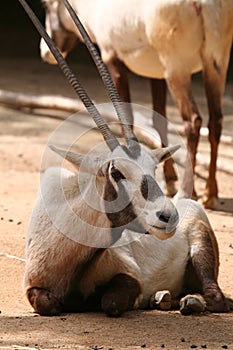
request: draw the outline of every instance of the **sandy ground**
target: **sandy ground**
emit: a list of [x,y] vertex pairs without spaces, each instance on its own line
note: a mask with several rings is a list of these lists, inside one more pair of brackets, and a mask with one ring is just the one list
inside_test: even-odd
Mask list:
[[[175,349],[205,348],[212,349],[233,349],[233,313],[225,314],[207,314],[199,316],[182,316],[177,312],[165,312],[140,310],[125,313],[120,319],[110,319],[101,313],[67,314],[51,318],[35,315],[23,294],[21,287],[25,262],[19,258],[24,259],[24,247],[28,223],[38,187],[41,158],[50,135],[61,122],[60,120],[0,107],[0,286],[0,349],[24,348],[29,349],[109,349]],[[218,173],[219,189],[220,193],[219,210],[207,212],[216,234],[220,249],[220,269],[219,282],[224,292],[233,298],[233,189],[232,174],[219,169]],[[54,67],[50,72],[50,68],[35,61],[26,62],[16,62],[2,61],[0,66],[1,88],[17,91],[41,93],[54,93],[75,96]],[[232,84],[228,84],[224,101],[224,135],[233,136],[233,92]],[[133,101],[149,106],[149,93],[145,80],[133,78]],[[233,171],[232,144],[221,143],[219,160]],[[97,101],[105,101],[105,94],[94,78],[88,76],[86,84]],[[196,178],[198,193],[203,193],[207,171],[205,166],[198,165]],[[198,84],[196,86],[198,102],[204,115],[207,113],[202,91]],[[200,155],[208,160],[208,142],[202,137],[199,149]],[[176,122],[181,121],[169,98],[169,116]],[[77,66],[75,70],[85,74],[85,68]],[[83,147],[84,150],[93,141],[91,137]]]

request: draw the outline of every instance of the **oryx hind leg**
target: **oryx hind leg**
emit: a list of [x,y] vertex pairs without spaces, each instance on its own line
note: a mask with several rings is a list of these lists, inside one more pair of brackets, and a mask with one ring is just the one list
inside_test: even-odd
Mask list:
[[[28,299],[35,311],[41,315],[55,315],[59,314],[65,310],[68,300],[70,305],[74,305],[73,300],[70,304],[70,297],[71,293],[76,286],[75,282],[77,271],[79,265],[78,256],[78,248],[80,248],[77,242],[74,242],[61,235],[53,236],[53,240],[40,244],[39,245],[34,236],[28,251],[28,255],[24,279],[24,287]],[[75,299],[79,302],[79,297]]]

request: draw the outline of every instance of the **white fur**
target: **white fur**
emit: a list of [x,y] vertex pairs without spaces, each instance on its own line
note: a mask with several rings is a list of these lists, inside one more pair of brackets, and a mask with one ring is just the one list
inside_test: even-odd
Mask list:
[[[157,78],[168,78],[175,75],[182,76],[202,70],[206,60],[210,55],[223,70],[228,63],[233,31],[233,11],[232,0],[200,0],[196,1],[170,0],[154,0],[149,2],[145,0],[131,0],[127,1],[119,0],[71,0],[70,2],[89,32],[93,41],[97,43],[100,48],[104,62],[116,54],[128,67],[132,71],[140,75]],[[75,32],[79,36],[76,27],[61,3],[58,12],[62,24],[67,30]],[[45,43],[41,41],[42,57],[49,51],[45,47]],[[60,0],[51,3],[54,9]]]
[[[98,45],[103,60],[111,73],[114,82],[122,99],[126,102],[130,102],[127,80],[127,73],[120,61],[124,63],[130,70],[139,75],[151,78],[164,78],[184,123],[185,132],[187,136],[187,146],[190,152],[193,169],[195,171],[197,149],[202,118],[192,91],[191,74],[199,71],[203,71],[203,78],[209,110],[209,138],[211,150],[209,174],[203,199],[206,208],[215,208],[218,195],[218,191],[216,175],[216,163],[218,146],[220,138],[222,121],[222,99],[224,92],[228,65],[233,37],[233,0],[88,0],[70,0],[71,4],[84,24],[92,40]],[[81,40],[79,33],[64,5],[60,0],[46,0],[47,8],[54,11],[46,17],[46,26],[49,31],[55,32],[56,22],[51,15],[59,17],[61,29],[65,29]],[[164,95],[161,83],[157,91],[152,88],[153,103],[158,112],[164,114],[165,104]],[[44,60],[51,63],[56,63],[43,40],[41,40],[41,55]],[[188,197],[191,184],[189,173],[181,185],[184,197]],[[61,36],[57,36],[57,42],[65,57],[75,44],[74,40],[66,49],[61,43]],[[170,195],[174,195],[173,180],[167,180],[167,190]],[[172,174],[172,169],[168,170],[168,164],[165,164],[165,172]],[[68,32],[64,31],[63,45],[66,41]],[[161,101],[157,101],[157,93],[161,94]],[[133,123],[133,115],[129,110],[129,116]],[[161,134],[161,125],[157,125],[157,129]],[[166,134],[162,143],[166,143]],[[195,187],[192,195],[196,196]],[[47,23],[50,16],[51,21]]]
[[[94,263],[89,263],[100,247],[108,247],[111,243],[110,224],[103,210],[100,197],[97,211],[88,206],[87,202],[83,200],[82,193],[85,193],[85,199],[90,194],[92,202],[95,201],[96,194],[91,184],[90,174],[84,173],[75,174],[63,168],[49,168],[43,176],[37,200],[32,215],[27,238],[27,259],[24,283],[25,290],[35,287],[45,288],[53,292],[57,297],[62,298],[66,295],[70,287],[72,276],[80,270],[85,271],[77,281],[77,289],[86,297],[94,291],[96,286],[106,283],[118,273],[127,273],[136,278],[142,286],[142,295],[137,301],[137,306],[143,307],[148,304],[148,299],[156,290],[169,289],[174,297],[178,295],[181,289],[185,269],[192,243],[199,238],[199,224],[203,223],[211,230],[208,220],[203,210],[197,203],[190,200],[180,200],[177,205],[180,220],[176,230],[169,234],[159,232],[158,236],[161,240],[150,234],[140,234],[126,230],[111,248],[107,248],[104,252],[95,258]],[[120,149],[115,149],[111,155],[117,166],[132,184],[134,198],[136,193],[137,201],[132,200],[134,207],[139,207],[139,191],[135,192],[135,188],[140,185],[142,171],[153,175],[156,164],[148,153],[143,150],[141,156],[131,164],[125,153]],[[103,194],[104,179],[97,184],[98,193]],[[146,206],[146,201],[144,201],[140,211]],[[142,222],[147,225],[141,213]],[[80,161],[81,155],[76,157]],[[90,171],[93,172],[93,164]],[[80,221],[80,216],[84,221]]]

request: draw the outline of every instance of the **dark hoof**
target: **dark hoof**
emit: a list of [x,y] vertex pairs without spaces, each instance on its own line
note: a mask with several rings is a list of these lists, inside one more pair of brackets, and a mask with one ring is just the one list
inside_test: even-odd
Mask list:
[[62,310],[62,303],[49,291],[45,289],[35,287],[30,289],[27,292],[27,296],[30,303],[36,312],[41,315],[46,316],[51,316],[60,314]]
[[200,313],[204,312],[206,307],[206,303],[204,299],[201,295],[187,295],[181,299],[180,302],[180,311],[182,315],[189,315],[195,313]]
[[205,195],[202,198],[202,202],[203,206],[207,209],[217,209],[219,202],[218,204],[218,200],[217,196],[210,196],[212,197]]
[[165,291],[158,291],[150,297],[150,308],[153,309],[158,309],[166,311],[171,309],[172,303],[171,295],[169,291],[167,290],[163,290]]

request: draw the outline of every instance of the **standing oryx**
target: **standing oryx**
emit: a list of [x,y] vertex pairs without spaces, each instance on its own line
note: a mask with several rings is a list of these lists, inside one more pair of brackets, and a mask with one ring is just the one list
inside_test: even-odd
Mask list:
[[[187,137],[187,145],[192,161],[193,168],[195,170],[196,156],[202,119],[191,90],[191,74],[202,70],[209,111],[209,139],[211,147],[211,154],[209,172],[204,199],[205,207],[214,207],[218,196],[218,190],[216,176],[216,167],[218,147],[222,128],[222,111],[221,107],[233,34],[233,0],[134,0],[71,0],[71,4],[80,17],[92,39],[99,46],[103,60],[106,64],[123,101],[130,102],[127,75],[125,67],[135,73],[149,78],[166,79],[167,84],[182,117]],[[80,35],[70,18],[66,10],[62,0],[43,0],[46,10],[46,28],[52,36],[62,53],[65,56]],[[154,94],[159,93],[154,98],[154,109],[165,116],[165,85],[155,80]],[[171,162],[165,166],[165,176],[169,189],[173,192],[173,185],[176,175]],[[162,136],[162,143],[167,144],[166,131],[166,126],[160,125],[155,114],[153,123]],[[44,60],[55,61],[42,40],[41,47],[41,54]],[[183,188],[184,196],[188,195],[190,184],[190,178],[187,174]],[[192,197],[196,197],[195,188]]]
[[[35,310],[42,315],[53,315],[65,311],[76,311],[91,310],[100,307],[110,316],[117,316],[132,308],[154,306],[168,309],[183,292],[185,296],[181,299],[181,312],[185,314],[205,310],[224,312],[229,310],[229,306],[217,283],[219,259],[217,242],[208,220],[200,205],[190,200],[181,200],[176,207],[162,192],[155,179],[155,170],[159,162],[163,161],[177,150],[178,146],[159,149],[148,152],[139,144],[128,122],[125,112],[108,74],[101,62],[94,47],[78,19],[76,19],[85,41],[92,53],[106,85],[124,130],[127,146],[121,146],[72,72],[24,0],[19,0],[46,41],[57,60],[62,70],[84,103],[102,134],[110,151],[95,158],[89,156],[62,150],[52,146],[53,150],[72,163],[77,168],[78,174],[61,168],[50,168],[45,172],[36,204],[33,211],[27,239],[27,259],[24,286],[28,299]],[[72,13],[68,0],[63,1]],[[195,296],[190,293],[200,293]],[[167,288],[167,292],[160,291]]]

